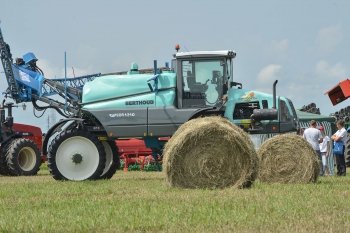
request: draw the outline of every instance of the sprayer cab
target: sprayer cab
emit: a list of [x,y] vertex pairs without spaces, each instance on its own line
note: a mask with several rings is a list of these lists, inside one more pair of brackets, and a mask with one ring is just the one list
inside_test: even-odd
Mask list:
[[231,50],[224,50],[222,51],[207,51],[185,52],[179,52],[175,54],[176,62],[176,66],[178,93],[178,108],[204,107],[211,107],[219,105],[222,101],[232,83],[232,60],[237,54]]

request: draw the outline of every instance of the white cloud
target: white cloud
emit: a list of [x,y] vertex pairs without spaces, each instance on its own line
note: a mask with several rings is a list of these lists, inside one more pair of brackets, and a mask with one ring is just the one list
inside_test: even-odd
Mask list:
[[54,66],[48,61],[44,59],[40,59],[39,61],[38,59],[37,65],[44,73],[45,78],[60,78],[61,73],[59,69],[58,69]]
[[289,46],[289,41],[288,39],[284,39],[280,41],[273,41],[272,44],[272,48],[278,52],[284,52],[288,50]]
[[[77,77],[86,75],[93,74],[90,70],[91,69],[84,69],[76,67],[67,67],[67,77]],[[64,77],[64,72],[65,74],[64,67],[61,71],[62,75],[61,77]]]
[[343,79],[349,76],[350,71],[349,70],[346,66],[341,63],[337,63],[333,65],[329,64],[327,61],[321,60],[316,64],[315,69],[316,74],[322,78],[332,78]]
[[282,67],[283,66],[275,64],[271,64],[265,67],[260,71],[258,75],[258,79],[257,79],[259,83],[266,83],[270,85],[274,80],[278,79],[279,76],[281,71]]
[[289,46],[289,40],[287,39],[284,39],[280,40],[272,40],[269,45],[263,44],[261,44],[261,47],[263,51],[265,58],[269,61],[273,62],[277,62],[278,61],[279,63],[285,60],[288,58]]
[[337,26],[332,26],[320,29],[317,35],[316,42],[318,49],[323,53],[328,53],[333,52],[336,47],[342,42],[343,38],[343,28],[339,25],[335,25]]
[[[60,67],[58,68],[52,65],[49,61],[43,59],[39,59],[41,60],[38,60],[38,67],[43,70],[45,78],[50,78],[48,79],[57,78],[63,78],[65,75],[65,69]],[[88,69],[80,68],[76,67],[72,68],[73,67],[67,67],[67,77],[76,77],[91,74],[93,74],[93,72]],[[74,73],[73,71],[74,68]]]

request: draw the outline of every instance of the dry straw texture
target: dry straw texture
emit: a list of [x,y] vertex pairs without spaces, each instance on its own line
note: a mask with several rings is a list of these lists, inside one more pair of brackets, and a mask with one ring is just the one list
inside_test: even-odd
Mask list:
[[186,188],[208,188],[208,189],[229,187],[230,186],[240,188],[250,186],[257,176],[257,167],[258,159],[253,144],[248,136],[245,132],[222,117],[205,117],[192,120],[182,125],[168,142],[165,146],[163,164],[167,182],[172,186]]
[[264,142],[258,151],[258,155],[260,163],[259,179],[261,182],[274,183],[307,183],[316,182],[319,172],[319,164],[317,155],[307,141],[306,141],[300,136],[293,134],[284,134],[275,136]]

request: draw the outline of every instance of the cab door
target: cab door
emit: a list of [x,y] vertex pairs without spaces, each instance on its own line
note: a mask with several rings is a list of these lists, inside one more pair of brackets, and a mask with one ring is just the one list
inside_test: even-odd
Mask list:
[[177,73],[181,75],[178,76],[178,104],[179,108],[202,108],[213,107],[220,102],[224,93],[224,86],[227,85],[227,80],[225,80],[225,75],[226,68],[224,60],[221,58],[210,58],[204,59],[183,59],[178,62]]

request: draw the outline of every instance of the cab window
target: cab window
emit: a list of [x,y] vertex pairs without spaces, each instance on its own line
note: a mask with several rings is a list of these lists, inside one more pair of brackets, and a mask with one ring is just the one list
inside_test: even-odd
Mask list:
[[280,112],[280,121],[283,122],[288,122],[292,120],[293,118],[291,114],[285,101],[284,100],[280,100],[279,110]]
[[196,61],[186,60],[182,62],[183,91],[183,107],[204,106],[213,106],[221,100],[223,94],[224,88],[224,65],[222,60],[202,60]]
[[236,104],[234,109],[233,118],[234,120],[239,119],[250,119],[250,118],[253,113],[254,109],[260,109],[260,106],[258,101],[253,101],[255,102],[242,103],[238,103]]

